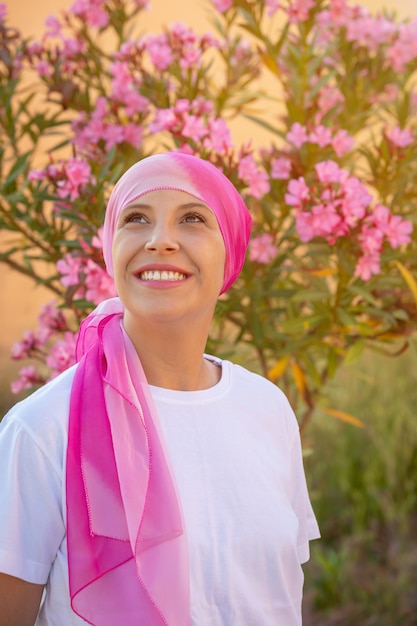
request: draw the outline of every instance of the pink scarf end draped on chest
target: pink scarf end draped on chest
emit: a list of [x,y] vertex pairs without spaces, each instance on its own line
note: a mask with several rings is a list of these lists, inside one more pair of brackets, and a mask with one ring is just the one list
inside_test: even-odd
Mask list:
[[[77,346],[77,366],[71,392],[66,475],[68,566],[71,606],[86,622],[98,626],[188,626],[190,620],[188,555],[185,531],[178,493],[150,391],[137,352],[123,328],[123,306],[118,298],[102,303],[81,325]],[[131,167],[117,183],[109,200],[104,227],[103,251],[108,271],[113,274],[111,246],[120,211],[137,197],[156,189],[177,189],[192,194],[209,205],[217,217],[226,247],[226,263],[222,293],[232,284],[241,270],[250,233],[251,220],[245,204],[234,187],[217,168],[198,158],[178,153],[167,153],[147,158]]]

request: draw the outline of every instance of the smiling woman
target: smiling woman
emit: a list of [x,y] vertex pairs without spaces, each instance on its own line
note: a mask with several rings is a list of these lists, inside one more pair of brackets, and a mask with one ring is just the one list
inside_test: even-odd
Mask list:
[[[232,363],[203,353],[217,297],[233,284],[243,266],[251,228],[250,214],[234,186],[216,167],[200,159],[177,152],[146,158],[129,169],[115,186],[106,211],[103,248],[107,270],[114,277],[119,297],[101,303],[80,327],[77,351],[78,363],[11,410],[2,423],[0,433],[0,510],[2,514],[0,528],[0,624],[77,626],[86,623],[102,626],[145,624],[149,626],[238,626],[301,625],[302,565],[309,557],[309,541],[320,536],[306,487],[297,422],[283,393],[269,381]],[[35,619],[44,585],[44,598]]]
[[[190,336],[189,329],[191,323],[193,328],[193,343],[198,336],[206,341],[215,306],[224,281],[225,247],[221,231],[215,215],[208,205],[200,202],[184,191],[169,189],[159,189],[145,194],[127,206],[121,213],[113,239],[112,256],[115,282],[119,296],[125,305],[124,326],[139,353],[151,355],[156,352],[145,348],[142,342],[155,333],[163,343],[165,355],[173,341],[184,335],[181,343],[183,347]],[[164,320],[172,322],[167,334],[154,326]]]

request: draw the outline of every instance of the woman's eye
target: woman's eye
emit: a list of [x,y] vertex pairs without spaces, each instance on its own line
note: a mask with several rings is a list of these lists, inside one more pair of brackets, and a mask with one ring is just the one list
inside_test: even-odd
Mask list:
[[127,214],[124,219],[124,224],[131,223],[146,223],[146,219],[144,215],[140,213],[134,212]]
[[205,222],[205,220],[203,216],[198,213],[194,212],[193,213],[189,213],[184,216],[183,221],[188,222],[194,223],[201,222]]

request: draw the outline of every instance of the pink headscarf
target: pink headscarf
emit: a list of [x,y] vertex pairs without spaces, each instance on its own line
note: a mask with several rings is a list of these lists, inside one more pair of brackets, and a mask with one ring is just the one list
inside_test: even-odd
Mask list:
[[[186,626],[190,621],[188,559],[185,532],[179,497],[152,397],[138,355],[123,327],[123,304],[116,298],[102,303],[81,325],[77,346],[77,366],[71,391],[66,476],[68,565],[71,606],[87,623],[97,626],[133,625],[160,626]],[[188,192],[208,204],[217,217],[226,247],[226,261],[222,293],[234,282],[243,264],[250,231],[251,220],[246,207],[235,188],[216,167],[198,158],[178,153],[168,153],[147,158],[130,168],[115,186],[108,205],[104,229],[104,255],[109,274],[113,273],[111,254],[112,240],[120,211],[137,197],[155,189],[176,189]]]
[[225,292],[234,282],[242,269],[249,240],[252,220],[248,210],[236,188],[222,172],[209,162],[193,156],[177,152],[172,152],[150,156],[133,165],[120,179],[113,190],[107,208],[103,232],[103,252],[108,273],[113,277],[113,265],[111,253],[114,234],[120,213],[130,202],[151,191],[162,189],[173,189],[187,192],[206,203],[215,214],[225,243],[226,259],[223,284],[221,293]]

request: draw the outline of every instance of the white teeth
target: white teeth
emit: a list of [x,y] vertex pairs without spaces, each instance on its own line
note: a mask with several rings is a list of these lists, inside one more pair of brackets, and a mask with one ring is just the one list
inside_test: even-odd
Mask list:
[[185,279],[186,275],[178,272],[170,271],[162,270],[164,271],[152,270],[142,272],[139,276],[141,278],[139,279],[153,281],[159,280],[166,281],[177,281]]

